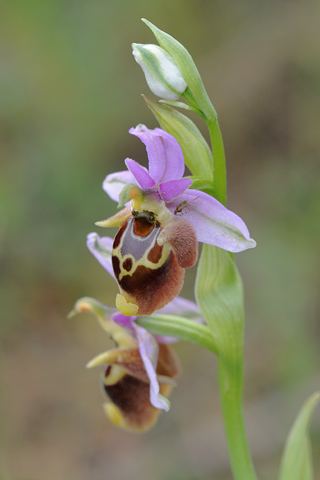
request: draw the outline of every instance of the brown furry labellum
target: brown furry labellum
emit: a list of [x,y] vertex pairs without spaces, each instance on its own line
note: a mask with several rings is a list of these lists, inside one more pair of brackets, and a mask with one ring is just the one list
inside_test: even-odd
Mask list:
[[[111,402],[104,404],[105,412],[111,421],[116,425],[127,430],[138,432],[143,432],[149,430],[156,422],[161,411],[150,403],[150,382],[144,366],[138,349],[121,349],[117,348],[109,352],[114,357],[112,361],[105,369],[102,378],[102,387],[104,391],[108,396]],[[159,377],[159,382],[160,392],[164,397],[168,398],[174,385],[174,379],[177,375],[179,371],[179,363],[174,351],[169,345],[160,344],[158,360],[156,372]]]
[[185,268],[190,267],[195,263],[197,256],[197,240],[193,227],[185,219],[172,216],[165,226],[160,224],[155,214],[147,211],[133,211],[131,215],[123,222],[114,240],[112,256],[113,269],[122,294],[127,301],[138,306],[138,315],[148,315],[163,307],[175,298],[179,293],[182,287]]

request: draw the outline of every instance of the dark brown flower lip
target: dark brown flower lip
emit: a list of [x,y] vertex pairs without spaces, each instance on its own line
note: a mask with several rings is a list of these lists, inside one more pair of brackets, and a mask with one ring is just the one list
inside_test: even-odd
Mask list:
[[[104,405],[105,412],[112,422],[125,429],[137,432],[143,432],[149,430],[156,422],[161,411],[160,409],[153,406],[150,400],[150,382],[138,350],[131,350],[126,352],[115,349],[114,354],[115,361],[112,365],[107,365],[104,369],[102,380],[102,387],[104,392],[108,397],[111,403]],[[170,394],[174,384],[173,380],[177,375],[179,371],[179,362],[175,353],[169,345],[159,345],[159,353],[156,371],[159,379],[159,384],[160,394],[167,398]],[[112,369],[120,364],[125,370],[118,375],[114,375],[115,382],[108,382],[109,376],[112,376]]]

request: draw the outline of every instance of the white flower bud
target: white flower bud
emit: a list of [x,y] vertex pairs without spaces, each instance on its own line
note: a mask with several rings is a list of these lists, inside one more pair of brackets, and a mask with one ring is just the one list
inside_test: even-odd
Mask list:
[[187,84],[183,78],[178,68],[169,54],[165,50],[158,46],[151,44],[146,45],[140,44],[132,44],[133,52],[135,59],[142,69],[145,75],[146,80],[149,87],[152,92],[159,97],[168,100],[177,100],[187,87]]

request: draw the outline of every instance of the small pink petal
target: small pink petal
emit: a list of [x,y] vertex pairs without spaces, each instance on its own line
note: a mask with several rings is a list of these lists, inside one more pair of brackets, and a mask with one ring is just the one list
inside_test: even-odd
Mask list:
[[107,175],[103,183],[103,187],[104,191],[108,194],[111,199],[117,202],[119,202],[120,193],[124,187],[128,184],[136,183],[135,177],[133,176],[131,172],[126,170],[127,171],[123,171],[117,172]]
[[113,239],[109,237],[99,237],[98,233],[93,232],[87,235],[87,246],[90,251],[114,279],[115,279],[112,264],[112,251]]
[[185,168],[182,150],[177,140],[171,135],[160,128],[156,128],[153,130],[149,129],[143,125],[139,125],[135,128],[131,128],[128,132],[140,138],[141,141],[145,144],[147,152],[149,164],[149,171],[150,175],[154,180],[156,184],[176,179],[181,179],[184,173]]
[[192,183],[192,179],[187,178],[183,178],[178,180],[173,180],[163,183],[161,183],[159,187],[161,195],[164,201],[169,202],[170,202],[177,197],[181,195],[190,187]]
[[142,327],[134,323],[134,327],[136,331],[136,335],[139,345],[140,354],[150,381],[150,402],[155,407],[163,410],[168,411],[170,407],[170,402],[161,394],[156,372],[157,363],[158,359],[159,347],[155,337]]
[[138,184],[142,189],[147,189],[152,188],[155,184],[154,180],[152,178],[145,167],[143,167],[133,160],[131,159],[126,159],[125,163],[126,163],[127,168],[129,169],[131,173],[134,177]]

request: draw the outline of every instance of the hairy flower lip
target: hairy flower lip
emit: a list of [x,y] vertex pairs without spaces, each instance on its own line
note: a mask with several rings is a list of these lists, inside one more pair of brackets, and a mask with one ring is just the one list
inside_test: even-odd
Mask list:
[[[146,362],[142,360],[141,353],[136,350],[127,353],[127,370],[116,364],[108,365],[105,369],[102,378],[102,386],[104,392],[112,402],[104,404],[105,411],[111,422],[125,429],[137,432],[141,432],[149,430],[156,422],[161,411],[162,410],[153,405],[150,373],[146,374]],[[179,369],[179,362],[173,350],[167,345],[160,345],[158,351],[158,357],[155,372],[158,384],[157,399],[163,398],[163,402],[167,402],[167,408],[161,408],[167,411],[169,404],[168,398],[175,383],[174,379],[178,373]],[[132,372],[130,372],[130,356],[132,359]],[[121,357],[126,353],[121,352]]]

